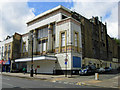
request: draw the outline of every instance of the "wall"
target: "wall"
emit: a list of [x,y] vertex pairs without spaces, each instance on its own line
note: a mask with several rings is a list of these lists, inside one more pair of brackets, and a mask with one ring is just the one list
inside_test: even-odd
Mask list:
[[[1,52],[2,50],[2,45],[4,49],[3,50],[3,55],[4,57],[5,48],[5,44],[12,44],[10,45],[12,46],[13,39],[13,37],[10,38],[1,42],[0,41]],[[0,54],[0,61],[2,59],[1,55],[2,51]],[[11,59],[12,57],[12,51],[11,51]],[[12,47],[11,47],[11,49],[12,50]]]
[[66,23],[56,26],[56,29],[55,40],[56,38],[55,42],[56,40],[55,46],[56,48],[59,47],[60,33],[62,31],[67,31],[67,44],[68,46],[68,42],[71,41],[70,35],[71,37],[70,32],[70,24],[71,23],[67,22]]
[[[59,70],[65,70],[66,69],[65,62],[66,57],[66,53],[61,53],[54,55],[57,57],[58,61],[56,65],[56,69]],[[67,60],[68,58],[67,65],[67,70],[71,70],[71,53],[67,53]]]
[[16,33],[15,33],[13,37],[14,40],[13,41],[12,49],[13,47],[12,52],[12,58],[13,60],[19,58],[20,58],[20,54],[21,42],[21,35]]
[[[28,42],[29,42],[28,38],[28,34],[24,35],[21,37],[21,48],[20,49],[21,57],[27,57],[28,55]],[[23,43],[27,44],[26,45],[25,50],[25,52],[23,52]]]
[[36,23],[33,24],[29,26],[28,25],[28,29],[27,27],[28,31],[36,29],[34,28],[39,28],[40,27],[48,24],[54,22],[61,20],[61,13],[57,12],[53,14],[51,14],[49,15],[44,17],[44,18],[40,20]]
[[[98,67],[97,64],[99,64],[99,67],[103,67],[103,68],[108,67],[110,67],[110,63],[112,68],[113,69],[117,69],[120,65],[120,64],[115,62],[109,61],[100,60],[91,58],[85,58],[82,60],[82,64],[89,65],[89,62],[92,62],[93,65],[95,62],[96,66],[97,67]],[[101,66],[101,65],[102,65],[103,66]]]
[[[47,73],[45,74],[49,73],[47,74],[53,74],[53,70],[55,66],[55,61],[46,60],[43,60],[39,61],[34,61],[33,69],[35,70],[36,67],[39,66],[41,67],[37,68],[37,73]],[[31,62],[27,62],[27,72],[30,72],[31,68]]]

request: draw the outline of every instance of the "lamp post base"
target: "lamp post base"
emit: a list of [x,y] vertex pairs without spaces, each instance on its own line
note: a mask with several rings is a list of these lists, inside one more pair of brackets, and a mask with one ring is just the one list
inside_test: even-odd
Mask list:
[[31,77],[33,77],[33,69],[31,69],[30,76]]

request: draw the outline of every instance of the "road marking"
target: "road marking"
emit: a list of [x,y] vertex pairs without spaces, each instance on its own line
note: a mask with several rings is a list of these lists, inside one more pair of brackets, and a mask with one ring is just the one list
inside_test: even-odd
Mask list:
[[2,78],[2,79],[9,80],[11,79],[6,78]]
[[2,84],[5,84],[13,87],[17,87],[16,86],[8,83],[2,82]]
[[81,85],[79,86],[83,85],[86,85],[86,83],[82,82],[77,82],[76,85]]

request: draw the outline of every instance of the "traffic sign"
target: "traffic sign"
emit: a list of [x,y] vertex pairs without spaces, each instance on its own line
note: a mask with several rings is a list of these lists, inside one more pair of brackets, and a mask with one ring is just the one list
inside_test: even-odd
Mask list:
[[67,62],[65,60],[65,65],[67,65]]
[[69,59],[65,59],[65,62],[69,61],[67,60]]

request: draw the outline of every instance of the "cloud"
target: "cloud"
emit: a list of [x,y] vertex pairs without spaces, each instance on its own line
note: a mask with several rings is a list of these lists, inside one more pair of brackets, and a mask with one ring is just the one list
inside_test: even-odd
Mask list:
[[[104,22],[102,23],[107,22],[107,30],[108,34],[112,37],[114,37],[118,38],[118,2],[99,2],[100,0],[97,2],[95,1],[97,0],[92,0],[92,2],[76,2],[76,0],[72,0],[75,1],[73,7],[72,6],[71,10],[74,10],[84,16],[88,18],[88,19],[92,17],[93,16],[98,16],[100,20],[100,16],[102,16],[103,21]],[[106,16],[107,14],[107,18]]]
[[118,37],[120,40],[120,1],[118,4]]
[[35,9],[30,9],[27,4],[27,2],[3,2],[1,3],[0,4],[0,11],[1,15],[0,22],[1,20],[0,25],[0,40],[1,40],[5,39],[7,35],[11,35],[10,36],[14,34],[16,32],[20,33],[21,34],[28,32],[27,29],[26,24],[27,20],[28,20],[33,17],[34,17],[34,15],[32,11]]

